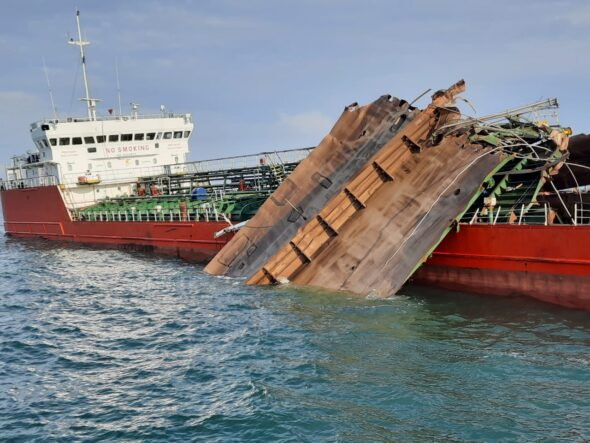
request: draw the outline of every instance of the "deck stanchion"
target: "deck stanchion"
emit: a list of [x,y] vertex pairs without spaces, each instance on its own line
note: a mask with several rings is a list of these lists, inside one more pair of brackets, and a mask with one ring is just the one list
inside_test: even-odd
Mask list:
[[493,225],[495,225],[498,219],[500,213],[501,207],[500,205],[497,210],[495,218],[494,217]]
[[474,214],[469,223],[471,225],[476,221],[478,213],[479,213],[479,208],[477,208]]
[[544,213],[545,217],[544,224],[546,227],[548,223],[548,217],[547,204],[544,204]]

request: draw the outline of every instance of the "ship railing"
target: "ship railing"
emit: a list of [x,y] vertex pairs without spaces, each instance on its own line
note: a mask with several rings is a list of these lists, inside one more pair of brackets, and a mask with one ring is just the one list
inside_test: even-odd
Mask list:
[[[542,205],[530,208],[529,205],[523,204],[518,207],[501,208],[503,206],[481,208],[477,208],[473,211],[468,211],[463,214],[460,222],[472,225],[477,224],[493,225],[500,224],[533,225],[546,225],[550,224],[551,214],[551,207],[546,203]],[[586,217],[590,220],[590,208]]]
[[20,189],[41,187],[54,186],[59,185],[59,180],[57,176],[52,175],[43,176],[33,177],[18,179],[4,180],[0,180],[0,190]]
[[[310,154],[314,147],[258,153],[250,155],[226,157],[214,159],[156,166],[119,169],[112,169],[92,171],[92,176],[98,176],[103,184],[116,183],[131,183],[143,178],[166,175],[170,176],[228,170],[232,169],[251,168],[261,166],[275,167],[300,162]],[[76,173],[64,174],[63,182],[68,185],[78,183],[78,177],[84,174]]]
[[231,226],[230,214],[220,213],[214,205],[207,203],[194,208],[187,208],[186,210],[156,208],[136,210],[111,210],[88,212],[84,212],[76,210],[71,212],[73,221],[118,222],[193,222],[208,221],[226,222]]
[[583,205],[579,203],[575,203],[574,208],[573,215],[574,225],[590,225],[590,205]]
[[98,116],[94,119],[91,119],[87,117],[76,117],[56,118],[44,119],[31,124],[31,128],[35,129],[43,124],[71,123],[76,122],[103,121],[129,121],[147,119],[158,119],[183,118],[188,121],[192,121],[192,117],[190,113],[179,113],[165,112],[167,113],[148,114],[126,115],[120,115]]
[[190,162],[174,165],[180,167],[185,173],[197,173],[226,170],[230,169],[251,168],[259,166],[268,166],[281,165],[300,162],[310,154],[314,148],[309,146],[308,148],[263,152],[255,154],[249,155],[226,157],[214,159]]
[[[117,169],[107,170],[91,171],[91,176],[99,179],[101,184],[118,183],[128,182],[129,183],[136,182],[140,176],[162,175],[169,173],[170,170],[166,164],[161,166],[139,167],[131,169]],[[71,173],[63,175],[63,182],[68,185],[77,184],[80,176],[84,176],[84,173]]]

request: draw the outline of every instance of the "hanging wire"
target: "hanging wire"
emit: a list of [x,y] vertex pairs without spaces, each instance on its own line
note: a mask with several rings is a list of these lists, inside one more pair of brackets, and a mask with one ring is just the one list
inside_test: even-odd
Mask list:
[[80,68],[80,64],[76,62],[76,68],[73,85],[71,94],[70,98],[69,109],[68,115],[72,115],[72,110],[74,98],[74,95],[76,91],[77,87]]
[[413,237],[419,228],[442,197],[469,168],[482,158],[494,152],[502,149],[502,147],[497,147],[478,156],[470,162],[463,168],[459,171],[453,179],[440,193],[417,223],[415,225],[411,232],[406,236],[402,242],[390,257],[385,262],[379,270],[383,270],[405,245],[409,239]]

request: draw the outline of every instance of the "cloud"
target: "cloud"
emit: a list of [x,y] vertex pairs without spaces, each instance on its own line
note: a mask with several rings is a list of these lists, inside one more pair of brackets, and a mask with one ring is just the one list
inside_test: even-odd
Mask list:
[[289,134],[295,134],[305,136],[313,136],[319,139],[323,136],[330,130],[334,123],[332,119],[318,111],[313,110],[292,114],[287,114],[281,113],[279,116],[279,120],[278,124],[279,128],[285,130]]

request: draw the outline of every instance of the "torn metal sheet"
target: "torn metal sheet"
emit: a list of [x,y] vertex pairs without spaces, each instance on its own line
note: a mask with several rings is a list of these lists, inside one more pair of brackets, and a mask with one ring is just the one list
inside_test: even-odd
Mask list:
[[[444,138],[437,146],[429,146],[419,138],[423,150],[419,152],[398,149],[404,143],[400,137],[390,142],[369,169],[365,170],[345,188],[344,192],[328,204],[318,217],[305,226],[280,252],[248,281],[252,284],[266,284],[284,281],[364,294],[374,293],[384,297],[393,294],[400,288],[440,241],[445,231],[479,193],[481,183],[501,164],[505,157],[500,151],[468,143],[468,137],[464,136]],[[374,168],[375,163],[382,165],[386,178]]]
[[[455,105],[455,96],[465,88],[462,80],[445,91],[437,91],[427,109],[418,112],[396,98],[396,107],[383,109],[383,98],[366,107],[346,111],[319,148],[298,166],[286,182],[274,193],[257,214],[232,240],[207,268],[208,272],[248,278],[248,283],[261,285],[288,282],[362,294],[393,295],[406,282],[468,209],[481,203],[493,209],[492,200],[501,194],[507,196],[506,203],[512,198],[507,183],[525,173],[533,177],[532,185],[518,194],[529,199],[532,206],[542,183],[562,166],[567,154],[567,136],[547,125],[525,121],[520,117],[530,109],[558,106],[556,101],[546,101],[478,119],[463,118]],[[347,113],[373,109],[380,111],[352,117]],[[405,119],[404,124],[395,124],[402,115]],[[388,123],[379,122],[377,114]]]
[[[472,127],[470,140],[491,143],[513,157],[494,176],[486,180],[484,193],[474,201],[461,220],[462,223],[519,224],[533,223],[540,219],[545,219],[545,211],[538,198],[544,198],[547,192],[541,192],[544,187],[555,191],[554,178],[566,170],[565,163],[569,155],[568,150],[569,141],[568,136],[569,128],[562,128],[524,119],[521,120],[509,115],[505,121],[492,124],[477,124]],[[567,207],[561,206],[560,215],[552,211],[551,219],[555,216],[563,220],[571,220],[572,216]]]
[[559,173],[553,177],[553,182],[558,189],[576,188],[590,185],[590,169],[586,166],[590,164],[590,135],[584,134],[577,134],[569,138],[569,153],[568,163],[570,163],[570,167],[560,169]]
[[[369,106],[356,109],[347,109],[330,134],[310,156],[300,164],[286,181],[261,208],[255,217],[235,236],[206,269],[210,273],[249,277],[249,283],[274,283],[280,278],[291,279],[300,269],[301,263],[309,264],[314,256],[320,253],[330,239],[339,235],[339,229],[350,221],[357,211],[364,208],[375,192],[382,191],[384,200],[391,200],[386,184],[397,178],[398,174],[411,172],[408,161],[413,158],[429,158],[422,150],[429,148],[435,130],[458,119],[460,113],[453,107],[455,95],[464,90],[464,82],[460,81],[447,90],[435,93],[430,106],[418,113],[411,109],[405,102],[393,99],[395,106],[379,116],[385,121],[375,121],[370,125],[363,121],[351,130],[351,121],[367,119],[376,114],[367,112],[373,107],[390,103],[391,99],[381,98]],[[277,263],[280,275],[274,275],[267,263]],[[350,114],[364,110],[366,113],[351,118]],[[302,236],[306,238],[299,246],[295,240]],[[322,170],[321,180],[311,178]],[[435,167],[445,166],[439,159]],[[372,134],[367,130],[372,126],[376,127]],[[340,135],[338,143],[333,143],[336,135]],[[348,146],[341,140],[348,136]],[[399,124],[400,116],[404,119],[404,124]]]
[[262,206],[257,213],[214,258],[205,269],[207,273],[237,277],[250,277],[287,242],[293,237],[299,228],[312,220],[331,198],[340,192],[345,184],[355,175],[380,148],[411,121],[418,112],[405,101],[389,96],[383,96],[367,106],[351,105],[347,107],[333,128],[314,151],[303,161]]

